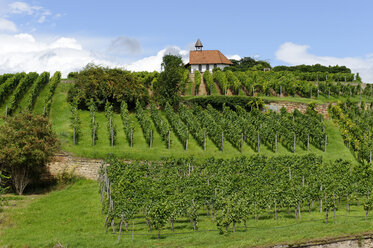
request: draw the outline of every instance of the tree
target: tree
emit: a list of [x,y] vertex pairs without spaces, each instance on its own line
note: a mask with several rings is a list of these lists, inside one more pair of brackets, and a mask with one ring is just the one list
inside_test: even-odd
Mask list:
[[9,179],[9,178],[3,175],[1,171],[0,172],[0,211],[2,206],[3,206],[4,198],[3,199],[2,194],[4,194],[6,192],[7,188],[8,187],[4,187],[2,184],[2,179]]
[[173,107],[178,106],[181,99],[180,95],[182,91],[185,87],[185,82],[183,82],[184,66],[182,60],[180,56],[168,55],[163,56],[162,68],[165,68],[160,74],[158,80],[154,84],[153,88],[153,92],[155,97],[158,101],[161,106],[165,106],[168,101]]
[[21,195],[26,187],[31,181],[33,179],[37,179],[41,171],[50,160],[54,153],[57,149],[59,144],[55,133],[52,129],[52,127],[47,118],[29,113],[22,113],[12,117],[8,117],[4,118],[4,123],[0,127],[0,170],[4,171],[5,175],[10,176],[14,188],[17,194]]

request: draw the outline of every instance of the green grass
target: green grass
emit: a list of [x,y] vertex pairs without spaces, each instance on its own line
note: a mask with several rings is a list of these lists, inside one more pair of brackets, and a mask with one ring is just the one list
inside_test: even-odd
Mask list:
[[3,213],[7,216],[6,221],[0,222],[0,246],[23,247],[52,247],[59,242],[66,247],[147,247],[154,246],[159,247],[163,246],[180,247],[246,247],[284,243],[299,243],[308,240],[329,238],[348,235],[355,235],[372,231],[372,216],[368,216],[368,221],[364,220],[362,206],[351,205],[351,211],[346,215],[345,206],[343,200],[337,214],[337,224],[333,224],[333,212],[330,213],[329,224],[324,223],[324,213],[320,214],[316,203],[311,214],[305,206],[302,213],[302,220],[295,219],[292,210],[289,215],[286,208],[279,213],[279,219],[275,220],[272,212],[261,213],[259,220],[250,219],[247,224],[249,229],[245,231],[243,224],[238,224],[236,233],[232,233],[231,228],[228,234],[219,235],[216,226],[204,212],[200,210],[199,232],[193,232],[193,227],[187,219],[179,218],[175,225],[176,234],[172,234],[169,223],[162,231],[161,240],[156,240],[156,231],[149,233],[143,216],[138,216],[134,220],[134,235],[132,241],[132,220],[129,233],[123,232],[121,244],[117,244],[117,234],[112,234],[110,230],[106,235],[104,225],[105,218],[101,213],[97,182],[81,180],[65,189],[38,196],[30,195],[17,200],[17,206],[6,208]]
[[[99,124],[98,135],[98,140],[93,148],[92,143],[89,124],[90,120],[89,111],[80,111],[82,135],[78,145],[74,146],[72,142],[72,131],[69,120],[70,114],[69,105],[66,100],[67,94],[70,84],[61,82],[58,86],[54,97],[50,116],[55,130],[61,142],[62,149],[77,156],[92,158],[103,158],[110,153],[126,159],[135,159],[158,160],[164,157],[172,156],[177,157],[193,156],[199,159],[203,159],[213,156],[219,158],[229,158],[241,155],[240,151],[232,146],[228,141],[224,143],[225,149],[223,153],[212,143],[211,139],[207,139],[207,150],[206,152],[199,146],[194,138],[190,135],[188,151],[184,150],[183,146],[172,131],[171,133],[171,149],[168,149],[158,133],[154,131],[154,140],[152,148],[146,143],[141,129],[134,114],[130,114],[135,126],[133,147],[131,148],[127,142],[119,114],[114,114],[114,122],[117,128],[117,141],[114,147],[110,146],[104,113],[97,113],[96,119]],[[338,128],[333,122],[327,120],[325,123],[329,142],[326,153],[316,148],[311,145],[310,152],[323,156],[325,160],[333,160],[340,158],[352,161],[356,161],[344,144]],[[255,150],[246,144],[243,145],[243,155],[249,155],[255,154]],[[271,156],[276,154],[262,144],[260,153]],[[280,144],[278,145],[278,154],[293,154],[289,151]],[[298,145],[296,150],[297,154],[304,154],[308,151]],[[42,106],[38,107],[39,99],[34,110],[38,111],[42,111]],[[43,92],[41,92],[40,99],[42,99]],[[166,120],[164,113],[162,113],[164,120]]]
[[185,95],[190,96],[192,95],[193,83],[192,81],[188,81],[187,85],[186,86]]

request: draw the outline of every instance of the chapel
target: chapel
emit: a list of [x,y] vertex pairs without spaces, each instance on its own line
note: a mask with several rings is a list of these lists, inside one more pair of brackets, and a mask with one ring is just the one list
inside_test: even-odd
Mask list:
[[202,43],[199,38],[195,44],[195,50],[190,51],[189,58],[189,63],[185,66],[189,67],[190,65],[190,72],[193,73],[197,70],[201,72],[202,73],[208,70],[208,71],[213,72],[211,71],[215,68],[219,68],[222,70],[226,67],[232,65],[232,62],[226,57],[218,50],[204,50],[202,49],[203,47]]

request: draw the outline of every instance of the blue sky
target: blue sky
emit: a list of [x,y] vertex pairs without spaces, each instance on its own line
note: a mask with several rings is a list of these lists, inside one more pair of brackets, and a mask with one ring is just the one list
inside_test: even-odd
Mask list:
[[45,1],[16,1],[0,0],[0,72],[25,69],[23,70],[61,70],[65,73],[70,70],[77,70],[90,61],[110,66],[118,66],[133,70],[151,70],[158,69],[161,57],[166,53],[179,53],[187,60],[189,50],[198,37],[202,40],[205,49],[220,49],[227,57],[250,56],[270,61],[272,65],[315,64],[344,64],[352,68],[354,72],[360,72],[366,81],[373,82],[373,38],[371,13],[373,9],[373,1],[337,1],[333,0],[293,1],[240,1],[236,0],[226,1],[146,1],[142,0],[126,1],[49,0]]

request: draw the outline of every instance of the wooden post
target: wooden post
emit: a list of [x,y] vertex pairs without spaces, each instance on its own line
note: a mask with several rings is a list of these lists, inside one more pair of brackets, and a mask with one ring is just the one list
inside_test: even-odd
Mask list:
[[307,136],[307,151],[309,151],[309,133]]
[[43,115],[45,118],[46,114],[46,107],[44,105],[43,111]]
[[123,221],[123,214],[121,217],[119,228],[118,243],[120,243],[121,234]]
[[185,148],[187,152],[188,150],[188,139],[189,135],[188,134],[188,129],[186,132],[186,141]]
[[111,146],[114,146],[114,131],[112,126],[111,131]]
[[206,151],[206,130],[204,130],[204,151]]
[[9,116],[8,115],[8,106],[6,106],[5,117]]
[[280,97],[282,97],[282,85],[280,85]]
[[95,123],[95,118],[93,115],[92,120],[92,129],[93,127],[92,134],[92,146],[96,145],[95,144],[95,131],[96,131],[94,123]]
[[133,219],[132,232],[132,240],[133,242],[134,234],[134,221]]
[[257,146],[258,145],[257,149],[258,147],[258,154],[260,151],[260,136],[258,131],[257,142],[258,142]]
[[224,152],[224,134],[222,131],[222,152]]
[[324,152],[326,152],[327,142],[327,135],[325,135],[325,145]]
[[370,163],[372,163],[372,151],[370,151]]
[[152,148],[152,145],[153,133],[151,128],[150,133],[150,139],[149,144],[150,142],[149,146],[150,144],[150,148]]
[[168,149],[170,149],[170,129],[168,132]]
[[241,137],[240,148],[241,154],[243,151],[243,134],[242,132]]
[[294,132],[294,154],[296,151],[296,135]]
[[133,147],[133,130],[131,127],[130,138],[130,147]]
[[76,132],[75,134],[76,130],[75,132],[75,127],[73,127],[73,144],[76,145]]
[[112,117],[110,116],[109,124],[110,126],[110,131],[111,145],[112,147],[114,145],[113,136],[113,132],[112,121]]

